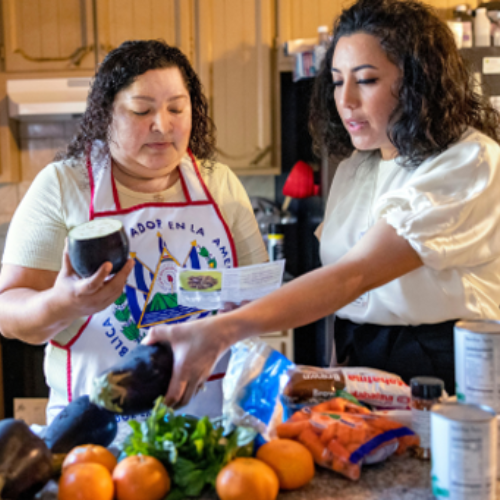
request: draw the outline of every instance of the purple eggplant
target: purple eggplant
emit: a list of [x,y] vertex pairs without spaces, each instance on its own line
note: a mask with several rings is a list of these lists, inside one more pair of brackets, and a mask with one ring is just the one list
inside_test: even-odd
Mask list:
[[93,389],[90,396],[92,402],[109,410],[124,415],[134,415],[146,412],[152,409],[157,398],[167,392],[172,373],[173,363],[173,350],[168,342],[151,345],[140,345],[130,352],[118,363],[94,380]]
[[106,447],[113,441],[117,433],[117,425],[116,418],[114,414],[90,402],[88,395],[84,395],[71,402],[56,416],[47,429],[44,438],[45,442],[52,453],[67,453],[72,449],[77,446],[85,444],[94,444]]
[[30,498],[46,484],[52,476],[53,472],[52,454],[43,440],[31,431],[25,421],[9,418],[0,421],[0,495],[2,499],[14,500],[24,498]]

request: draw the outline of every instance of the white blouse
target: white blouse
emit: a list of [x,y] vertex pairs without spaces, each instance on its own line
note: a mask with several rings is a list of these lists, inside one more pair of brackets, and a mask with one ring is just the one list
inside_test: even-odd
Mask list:
[[340,164],[334,179],[327,204],[321,236],[320,252],[323,265],[334,263],[350,250],[375,222],[383,218],[396,229],[397,233],[408,241],[422,259],[424,266],[365,294],[337,312],[338,316],[358,323],[395,324],[411,325],[441,322],[452,319],[500,319],[500,145],[475,129],[469,129],[460,140],[444,152],[425,161],[414,170],[400,166],[396,160],[384,161],[375,152],[357,152]]

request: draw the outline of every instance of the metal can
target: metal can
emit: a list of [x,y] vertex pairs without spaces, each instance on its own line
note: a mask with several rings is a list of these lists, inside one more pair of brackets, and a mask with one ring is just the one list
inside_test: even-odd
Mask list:
[[484,406],[456,403],[445,403],[433,406],[431,412],[431,464],[432,492],[436,499],[459,500],[496,500],[497,441],[498,432],[496,414],[493,409]]
[[468,403],[491,406],[496,412],[500,412],[500,321],[486,320],[488,321],[460,321],[454,327],[456,393],[458,401]]

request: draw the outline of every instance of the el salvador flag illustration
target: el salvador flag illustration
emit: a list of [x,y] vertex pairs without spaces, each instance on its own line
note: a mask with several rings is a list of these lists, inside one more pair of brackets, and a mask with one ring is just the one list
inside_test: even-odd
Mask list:
[[131,257],[134,259],[135,263],[134,269],[128,278],[125,291],[132,316],[135,322],[138,323],[143,309],[145,305],[148,292],[154,278],[154,274],[140,261],[132,253]]

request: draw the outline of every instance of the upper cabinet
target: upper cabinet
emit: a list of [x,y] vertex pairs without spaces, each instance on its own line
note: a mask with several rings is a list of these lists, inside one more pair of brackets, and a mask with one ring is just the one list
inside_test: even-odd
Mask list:
[[312,38],[317,37],[317,28],[321,25],[326,25],[332,29],[334,19],[340,14],[342,7],[346,7],[346,2],[331,0],[277,0],[278,24],[278,42],[281,44],[288,40],[303,38]]
[[137,39],[162,39],[168,44],[177,46],[188,56],[192,55],[191,30],[192,6],[191,1],[179,0],[96,0],[98,16],[98,43],[100,47],[100,59],[108,52],[125,41]]
[[217,127],[217,143],[219,160],[240,171],[248,170],[253,173],[276,171],[273,127],[277,100],[272,98],[273,90],[273,39],[275,20],[274,0],[203,0],[194,2],[194,63],[210,101],[211,114]]
[[95,64],[94,48],[92,0],[2,0],[5,64],[5,68],[7,72],[46,71],[76,69],[93,69]]

